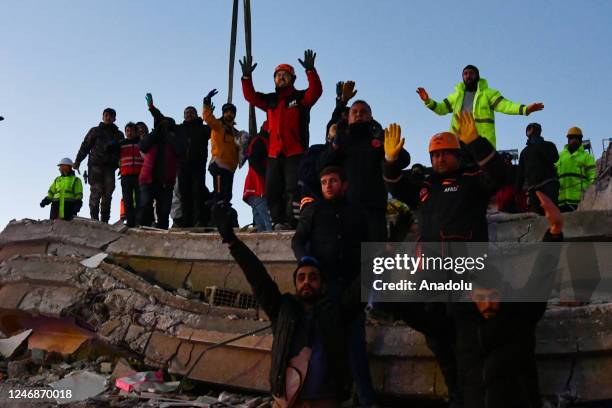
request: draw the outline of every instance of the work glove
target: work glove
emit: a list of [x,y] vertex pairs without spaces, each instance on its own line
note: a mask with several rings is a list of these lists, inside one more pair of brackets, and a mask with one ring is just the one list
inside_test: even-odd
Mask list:
[[401,128],[397,123],[393,123],[388,126],[384,131],[384,144],[385,160],[390,163],[396,161],[404,145],[405,140],[401,136]]
[[253,64],[252,57],[250,56],[246,56],[241,60],[239,60],[239,61],[242,71],[244,77],[250,77],[255,69],[257,65],[257,63]]
[[347,102],[356,95],[357,91],[357,90],[354,89],[355,85],[354,81],[349,80],[349,81],[344,82],[342,90],[342,95],[341,99],[345,102]]
[[314,68],[315,61],[316,55],[312,50],[309,49],[304,52],[304,60],[298,59],[299,62],[303,67],[306,71],[313,70]]
[[337,99],[341,99],[342,95],[342,91],[344,83],[343,81],[338,81],[336,84],[336,97]]
[[424,88],[420,87],[416,89],[416,91],[422,101],[426,103],[429,99],[429,96],[427,92]]
[[544,104],[542,103],[534,103],[527,106],[526,111],[527,115],[528,115],[533,112],[543,110],[544,108]]
[[40,203],[40,207],[43,208],[47,205],[49,205],[52,201],[48,196],[44,197]]
[[146,93],[145,97],[147,104],[148,107],[153,107],[153,98],[151,93]]
[[213,97],[219,92],[215,89],[213,89],[204,97],[203,102],[204,106],[212,106],[212,97]]
[[479,137],[477,133],[475,121],[472,112],[461,112],[455,114],[455,117],[459,126],[457,128],[453,128],[454,132],[460,139],[464,144],[469,144],[475,140]]
[[236,241],[237,239],[233,229],[231,215],[231,204],[226,202],[221,202],[214,205],[212,209],[212,218],[215,224],[222,239],[222,242],[230,244]]
[[76,216],[82,207],[82,200],[78,200],[75,202],[74,209],[74,216]]
[[534,192],[537,196],[543,209],[545,214],[544,214],[549,223],[549,229],[550,233],[554,235],[558,235],[562,233],[563,227],[563,219],[561,213],[559,209],[552,201],[547,195],[539,191]]

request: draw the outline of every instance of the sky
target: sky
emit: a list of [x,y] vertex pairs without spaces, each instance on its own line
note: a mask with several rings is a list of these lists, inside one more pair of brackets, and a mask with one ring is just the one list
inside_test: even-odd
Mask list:
[[[340,80],[355,80],[359,98],[370,102],[374,117],[385,126],[392,122],[399,123],[413,162],[429,163],[427,146],[430,136],[449,127],[451,116],[438,116],[424,107],[415,91],[418,86],[426,87],[431,97],[441,102],[461,79],[462,68],[469,63],[479,67],[481,76],[510,100],[523,103],[543,102],[546,108],[527,117],[496,114],[497,149],[523,149],[526,125],[534,120],[542,124],[544,137],[562,148],[568,128],[578,125],[592,142],[596,158],[602,154],[602,139],[612,137],[609,110],[612,106],[612,54],[610,50],[612,2],[604,0],[574,1],[557,0],[496,2],[474,1],[335,0],[284,1],[252,0],[252,51],[257,67],[252,76],[257,91],[273,91],[273,68],[281,62],[294,65],[297,75],[296,88],[307,87],[304,71],[297,61],[306,49],[316,50],[316,68],[322,80],[324,93],[311,112],[311,144],[322,142],[335,99],[335,83]],[[190,104],[201,110],[203,96],[212,88],[220,90],[214,101],[218,107],[227,99],[231,0],[163,2],[158,0],[57,1],[0,1],[0,115],[6,119],[0,123],[0,162],[3,169],[0,228],[13,219],[47,219],[50,207],[42,209],[38,205],[58,172],[56,165],[63,156],[74,159],[86,132],[100,122],[103,108],[112,107],[117,111],[117,125],[122,129],[128,121],[152,123],[144,97],[150,91],[159,110],[181,122],[183,109]],[[252,223],[251,209],[241,200],[246,166],[235,174],[233,205],[238,209],[240,225]],[[248,110],[240,86],[240,68],[236,62],[233,99],[238,108],[237,128],[248,129]],[[116,181],[111,221],[119,218],[120,180]],[[241,8],[236,59],[245,54]],[[79,216],[88,216],[89,186],[85,186],[84,204]],[[258,126],[265,119],[262,110],[257,112]]]

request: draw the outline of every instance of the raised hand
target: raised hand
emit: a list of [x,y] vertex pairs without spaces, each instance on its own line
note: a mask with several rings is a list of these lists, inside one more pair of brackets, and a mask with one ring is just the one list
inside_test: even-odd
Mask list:
[[540,111],[544,109],[544,104],[542,103],[534,103],[529,105],[528,104],[526,111],[528,116],[531,112]]
[[429,100],[429,96],[427,92],[424,88],[420,87],[415,90],[423,102],[427,102]]
[[298,59],[299,62],[303,67],[306,71],[315,69],[314,68],[315,61],[316,55],[316,53],[312,52],[314,51],[309,49],[304,52],[304,60]]
[[455,114],[455,117],[459,126],[459,127],[453,129],[455,133],[463,143],[468,144],[474,141],[478,136],[475,121],[472,112],[461,112]]
[[336,95],[337,99],[341,99],[342,95],[342,93],[344,82],[342,81],[338,81],[336,85]]
[[549,223],[549,229],[552,235],[558,235],[562,233],[563,225],[563,219],[561,213],[559,209],[552,201],[547,195],[539,191],[535,191],[536,194],[544,211],[546,217]]
[[388,162],[392,162],[396,161],[402,148],[403,148],[405,140],[401,136],[401,127],[395,123],[391,123],[389,127],[385,129],[384,134],[384,144],[385,160]]
[[342,94],[341,99],[345,102],[347,102],[356,95],[357,91],[357,90],[354,89],[355,85],[354,81],[349,80],[349,81],[344,82],[342,89]]
[[251,56],[246,56],[241,60],[239,60],[239,61],[243,74],[244,77],[250,77],[255,69],[257,65],[257,63],[253,64],[253,61]]
[[206,106],[211,106],[212,104],[212,97],[214,97],[219,92],[215,89],[212,89],[203,99],[203,104]]
[[153,98],[151,93],[146,93],[145,98],[148,106],[151,107],[154,105],[153,102]]

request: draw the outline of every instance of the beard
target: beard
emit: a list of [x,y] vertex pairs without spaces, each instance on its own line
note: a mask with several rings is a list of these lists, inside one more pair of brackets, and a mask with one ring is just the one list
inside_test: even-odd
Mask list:
[[474,92],[477,90],[478,78],[477,79],[468,81],[464,81],[465,87],[466,85],[466,90],[470,92]]

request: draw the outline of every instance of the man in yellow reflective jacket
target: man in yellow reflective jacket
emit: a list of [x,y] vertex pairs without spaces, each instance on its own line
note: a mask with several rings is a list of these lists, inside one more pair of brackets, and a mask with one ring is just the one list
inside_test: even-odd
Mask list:
[[594,157],[584,149],[582,142],[583,135],[581,129],[577,127],[573,127],[568,130],[567,136],[568,142],[559,155],[559,159],[556,163],[557,172],[559,177],[560,186],[559,199],[559,207],[562,212],[574,211],[577,207],[581,200],[584,192],[594,181],[596,177],[596,163]]
[[[472,65],[467,65],[462,71],[463,82],[456,85],[455,91],[447,96],[441,103],[430,98],[426,90],[421,87],[417,88],[417,92],[427,107],[439,115],[463,112],[461,111],[471,112],[475,118],[478,134],[488,140],[495,149],[496,146],[495,123],[494,111],[514,115],[528,115],[532,112],[542,110],[545,106],[541,103],[533,103],[528,106],[513,102],[503,97],[499,91],[488,87],[488,82],[480,77],[478,68]],[[454,114],[451,121],[451,131],[459,127]]]
[[83,189],[81,181],[75,174],[73,170],[73,162],[68,158],[63,158],[58,165],[61,174],[54,180],[49,189],[46,197],[41,201],[40,206],[42,208],[51,203],[50,219],[57,219],[72,220],[79,211],[82,205]]

